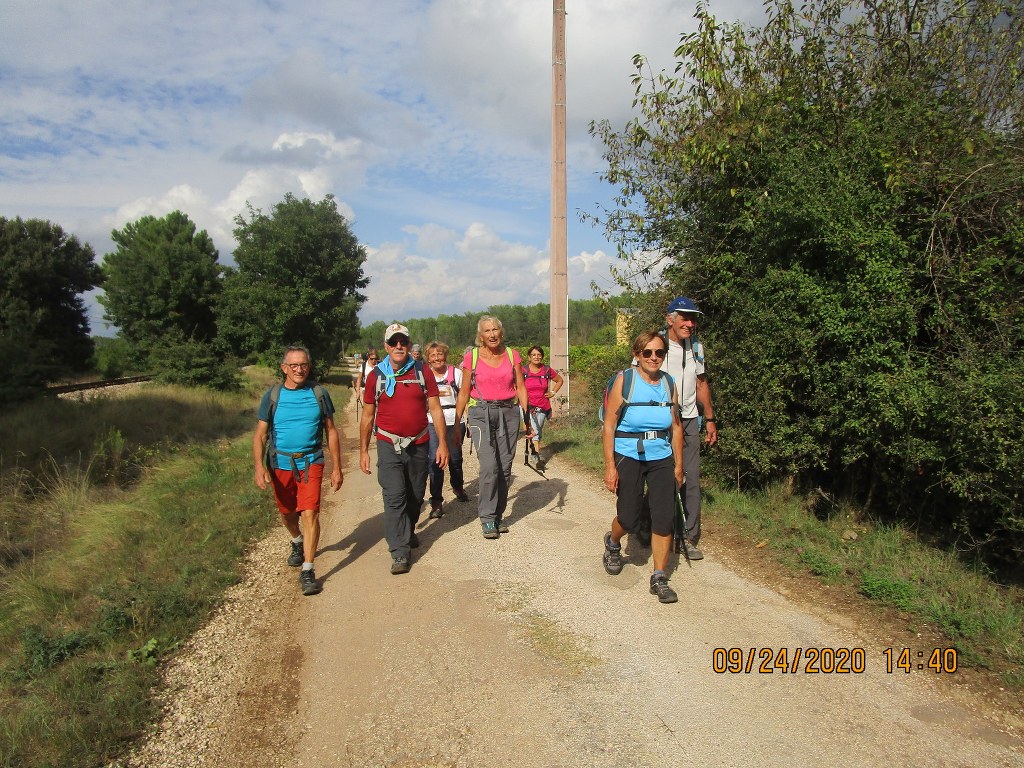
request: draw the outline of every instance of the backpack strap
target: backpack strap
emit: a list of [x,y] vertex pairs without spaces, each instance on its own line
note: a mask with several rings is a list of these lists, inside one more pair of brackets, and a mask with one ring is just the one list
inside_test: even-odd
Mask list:
[[[457,398],[461,387],[456,382],[456,367],[449,364],[446,372],[445,381],[451,389],[454,396]],[[457,409],[456,403],[451,405],[443,405],[442,409]]]
[[[476,370],[479,359],[479,347],[474,345],[471,355],[471,380],[470,385],[472,390],[476,388]],[[512,378],[512,388],[516,388],[514,356],[512,350],[506,346],[506,354],[510,363]],[[469,404],[470,407],[476,404],[477,401],[471,397]]]
[[264,463],[268,468],[273,469],[271,458],[272,454],[290,457],[293,472],[302,480],[302,471],[298,468],[297,459],[311,457],[306,464],[307,478],[309,464],[313,463],[323,455],[323,443],[326,436],[326,419],[329,414],[329,409],[327,403],[329,396],[325,388],[318,383],[313,383],[312,389],[317,401],[320,412],[320,424],[319,441],[312,451],[297,454],[281,452],[276,449],[274,433],[274,418],[283,386],[282,382],[277,382],[269,389],[268,428],[268,437],[264,452]]
[[[411,369],[417,374],[415,379],[395,379],[396,386],[400,384],[407,384],[419,383],[426,399],[428,390],[426,385],[423,366],[421,362],[415,361]],[[378,404],[384,391],[386,377],[377,368],[377,377],[375,389],[375,404]]]
[[648,406],[675,407],[673,400],[675,393],[674,379],[668,374],[662,371],[662,375],[668,396],[668,401],[633,401],[632,397],[636,379],[636,370],[631,367],[623,371],[623,400],[617,414],[616,429],[614,436],[618,438],[637,438],[637,453],[642,457],[645,453],[644,446],[644,440],[659,439],[668,439],[671,434],[671,428],[664,430],[654,430],[643,432],[628,432],[617,430],[623,419],[627,408],[636,405]]

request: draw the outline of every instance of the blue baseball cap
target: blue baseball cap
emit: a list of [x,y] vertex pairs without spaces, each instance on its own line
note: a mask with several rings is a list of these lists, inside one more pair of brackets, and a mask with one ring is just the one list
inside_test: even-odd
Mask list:
[[666,314],[670,314],[674,312],[683,313],[703,314],[697,307],[693,300],[687,297],[676,297],[669,305]]

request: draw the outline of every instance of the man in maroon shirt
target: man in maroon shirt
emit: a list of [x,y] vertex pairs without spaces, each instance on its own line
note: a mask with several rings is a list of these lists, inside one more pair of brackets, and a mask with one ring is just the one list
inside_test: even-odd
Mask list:
[[364,405],[360,421],[360,466],[362,473],[371,474],[369,451],[371,437],[377,436],[377,473],[383,496],[386,539],[392,556],[391,574],[399,574],[409,572],[410,550],[419,545],[415,530],[425,494],[428,468],[428,431],[427,411],[429,407],[439,443],[435,461],[442,470],[448,463],[444,416],[434,375],[425,375],[422,365],[409,355],[410,337],[408,328],[395,322],[384,333],[386,357],[367,374],[362,396]]

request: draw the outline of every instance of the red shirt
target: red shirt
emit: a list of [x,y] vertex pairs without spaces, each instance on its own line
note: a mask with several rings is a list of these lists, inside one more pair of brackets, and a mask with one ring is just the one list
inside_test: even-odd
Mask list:
[[[426,386],[426,394],[418,383],[415,367],[397,377],[393,397],[383,392],[377,405],[375,420],[378,428],[403,437],[411,437],[417,435],[427,427],[427,397],[437,397],[439,393],[436,380],[424,366],[424,382]],[[369,406],[375,403],[377,381],[380,375],[375,367],[367,374],[363,395],[363,402]],[[429,436],[425,433],[415,444],[428,442]],[[377,439],[392,442],[387,436],[377,433]],[[406,381],[412,383],[400,383]]]

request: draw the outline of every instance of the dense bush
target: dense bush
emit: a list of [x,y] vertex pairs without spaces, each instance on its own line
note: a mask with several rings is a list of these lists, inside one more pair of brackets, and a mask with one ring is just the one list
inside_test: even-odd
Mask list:
[[723,436],[706,469],[750,485],[782,477],[852,496],[875,513],[901,516],[1007,564],[1024,554],[1024,515],[1018,488],[1024,472],[1024,388],[1021,362],[1024,351],[1024,227],[1020,225],[1024,195],[1024,81],[1020,6],[985,0],[965,6],[943,0],[912,4],[817,0],[797,11],[788,2],[768,3],[771,20],[760,30],[720,24],[699,5],[699,30],[681,40],[677,74],[647,77],[640,57],[636,82],[640,115],[620,133],[605,125],[594,128],[607,145],[608,178],[622,190],[618,207],[603,222],[620,239],[623,253],[661,254],[671,291],[695,296],[707,315],[702,331]]

